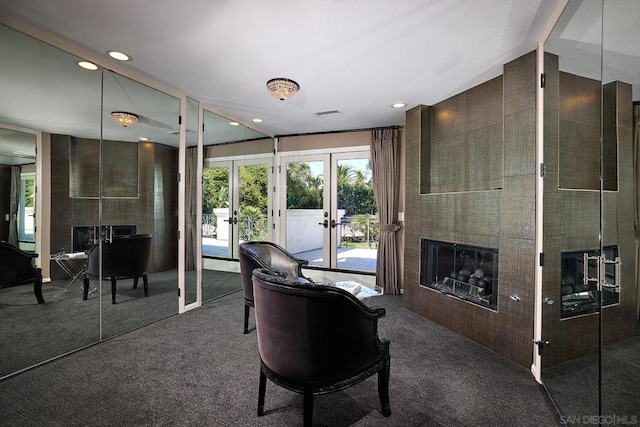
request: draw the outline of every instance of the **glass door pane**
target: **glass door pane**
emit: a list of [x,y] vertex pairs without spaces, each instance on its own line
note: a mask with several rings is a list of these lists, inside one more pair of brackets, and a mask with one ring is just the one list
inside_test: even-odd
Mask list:
[[332,169],[335,173],[335,177],[332,182],[332,212],[337,224],[334,230],[335,236],[332,240],[337,243],[332,266],[341,269],[351,269],[363,271],[376,271],[377,250],[380,227],[371,178],[371,164],[368,153],[340,153],[332,155]]
[[207,162],[203,168],[202,247],[203,256],[209,256],[231,258],[231,245],[232,229],[233,219],[230,200],[230,193],[232,186],[232,162]]
[[[271,162],[267,163],[263,160],[255,160],[253,161],[237,161],[235,167],[238,185],[238,203],[238,224],[239,242],[261,240],[269,240],[272,233],[271,202],[269,188],[272,188],[271,179]],[[239,247],[234,244],[234,248]]]
[[330,255],[329,249],[330,233],[330,192],[325,192],[325,177],[330,177],[330,155],[311,155],[309,156],[283,157],[281,174],[281,186],[284,190],[281,205],[280,219],[285,236],[281,241],[286,249],[299,258],[308,260],[310,266],[329,267]]

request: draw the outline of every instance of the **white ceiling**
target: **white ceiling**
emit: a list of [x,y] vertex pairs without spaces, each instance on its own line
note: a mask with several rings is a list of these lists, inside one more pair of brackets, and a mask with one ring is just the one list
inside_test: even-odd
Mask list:
[[[404,124],[404,111],[419,104],[433,104],[500,74],[503,64],[535,49],[540,36],[559,0],[185,0],[133,1],[129,0],[1,0],[0,13],[40,27],[106,59],[106,50],[122,50],[134,58],[127,65],[212,106],[231,118],[250,125],[255,117],[265,121],[255,127],[271,135],[299,134],[368,128]],[[268,95],[265,84],[272,77],[285,77],[298,81],[301,91],[288,101],[280,101]],[[338,116],[319,117],[314,113],[335,109],[342,111]],[[406,102],[407,107],[398,111],[389,106],[396,101]]]

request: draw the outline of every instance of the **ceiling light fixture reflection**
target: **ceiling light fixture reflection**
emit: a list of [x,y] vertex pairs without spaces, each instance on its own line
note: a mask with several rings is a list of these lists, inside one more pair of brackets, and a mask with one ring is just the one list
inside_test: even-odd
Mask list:
[[140,136],[139,141],[144,142],[150,141],[149,140],[149,138],[145,137],[141,137]]
[[111,115],[115,123],[123,127],[130,127],[134,125],[138,120],[138,116],[132,113],[119,111],[113,111]]
[[263,121],[264,120],[259,118],[256,118],[252,119],[253,122],[258,123],[262,123]]
[[282,101],[287,99],[293,96],[301,88],[295,81],[285,78],[275,78],[268,81],[266,85],[268,90],[272,96]]
[[119,51],[113,50],[109,50],[111,51],[107,51],[108,55],[117,60],[125,62],[133,60],[130,56],[125,53]]
[[239,126],[240,124],[240,123],[233,121],[228,123],[230,124],[228,125],[235,126]]
[[84,69],[89,70],[97,70],[98,68],[99,67],[95,64],[89,61],[79,61],[78,60],[77,65]]
[[396,102],[392,104],[391,107],[394,108],[398,109],[403,108],[406,106],[406,103],[400,102]]

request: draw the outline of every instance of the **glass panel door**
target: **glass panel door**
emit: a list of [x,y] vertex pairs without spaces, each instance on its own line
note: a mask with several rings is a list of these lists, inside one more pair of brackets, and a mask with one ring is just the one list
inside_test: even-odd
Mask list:
[[271,160],[254,159],[250,160],[207,161],[203,171],[203,255],[217,257],[238,259],[238,243],[249,240],[270,240],[272,227],[271,212],[271,199],[269,190],[272,186],[271,181]]
[[309,266],[328,267],[330,258],[330,220],[336,222],[336,218],[329,218],[330,203],[329,192],[325,192],[325,177],[329,177],[330,155],[321,155],[291,156],[281,158],[280,181],[280,186],[283,190],[280,213],[281,230],[284,234],[280,240],[286,249],[297,257],[309,261]]
[[233,225],[230,198],[230,191],[233,187],[232,182],[232,162],[206,162],[203,169],[202,244],[202,252],[203,256],[231,258],[231,242]]
[[[233,202],[238,208],[238,223],[236,229],[238,233],[238,242],[262,240],[271,240],[273,222],[271,214],[272,210],[270,192],[269,190],[272,186],[271,162],[266,162],[262,159],[234,161],[234,169],[238,184],[238,191],[234,193],[238,200]],[[238,256],[235,251],[234,258]]]
[[283,156],[281,160],[280,180],[283,193],[280,212],[282,228],[281,240],[287,249],[298,257],[309,261],[310,266],[334,269],[348,269],[362,271],[375,271],[376,266],[377,244],[379,233],[379,223],[371,180],[371,170],[368,151],[292,156]]

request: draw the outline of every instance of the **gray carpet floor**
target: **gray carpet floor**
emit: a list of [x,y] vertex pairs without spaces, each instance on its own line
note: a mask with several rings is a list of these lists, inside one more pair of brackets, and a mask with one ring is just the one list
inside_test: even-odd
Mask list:
[[[268,382],[264,416],[257,417],[257,405],[259,362],[255,329],[247,335],[242,334],[243,298],[240,291],[220,298],[182,315],[170,317],[9,378],[0,383],[0,424],[8,426],[290,426],[302,424],[302,396]],[[390,392],[392,415],[386,419],[380,412],[375,376],[343,391],[316,397],[313,424],[324,426],[556,426],[559,419],[547,396],[528,370],[465,338],[403,308],[401,295],[370,298],[367,303],[385,307],[388,315],[379,322],[380,335],[391,340],[391,369]]]

